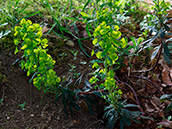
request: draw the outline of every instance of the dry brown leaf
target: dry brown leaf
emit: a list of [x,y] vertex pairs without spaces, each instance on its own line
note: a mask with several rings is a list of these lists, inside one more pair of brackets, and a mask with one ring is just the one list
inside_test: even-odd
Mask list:
[[50,29],[51,28],[47,28],[45,25],[42,29],[42,33],[48,32]]
[[145,97],[149,97],[149,95],[146,91],[145,88],[143,88],[139,90],[138,89],[137,94],[138,94]]
[[155,111],[155,108],[152,104],[148,103],[150,104],[146,103],[145,102],[145,107],[148,112],[150,112],[150,113]]
[[170,76],[172,79],[172,67],[170,70]]
[[160,111],[160,108],[151,100],[150,99],[150,103],[154,106],[157,111]]
[[162,74],[162,80],[164,83],[165,84],[169,86],[172,86],[172,84],[168,71],[165,69],[163,69]]
[[162,122],[157,123],[157,125],[161,125],[168,128],[172,128],[172,121],[170,121],[166,119],[164,120],[160,121]]
[[[166,17],[171,18],[172,18],[172,10],[168,11],[168,13],[169,15]],[[172,4],[172,3],[171,2],[171,4]]]
[[161,105],[160,99],[154,95],[153,95],[152,99],[155,104],[157,105]]
[[[146,86],[147,84],[146,89],[149,94],[152,94],[156,92],[157,90],[154,86],[148,82],[146,82]],[[149,81],[153,81],[151,82],[155,84],[154,85],[157,85],[155,86],[159,87],[157,83],[155,81],[151,80]]]
[[164,118],[164,114],[162,110],[161,109],[158,113],[158,117]]

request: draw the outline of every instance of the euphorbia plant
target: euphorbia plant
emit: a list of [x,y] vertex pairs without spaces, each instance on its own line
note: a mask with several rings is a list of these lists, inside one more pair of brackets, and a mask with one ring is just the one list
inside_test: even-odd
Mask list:
[[[136,118],[141,117],[142,113],[142,112],[129,111],[129,110],[125,108],[130,107],[139,107],[136,105],[130,104],[126,104],[126,102],[121,100],[120,101],[122,92],[116,84],[115,75],[115,70],[119,67],[114,67],[114,64],[118,64],[117,61],[119,58],[118,53],[120,53],[120,49],[124,49],[127,45],[127,41],[125,38],[121,38],[121,31],[120,33],[119,28],[117,25],[111,26],[107,25],[105,21],[104,21],[95,29],[94,33],[94,37],[93,44],[99,50],[92,51],[92,55],[94,55],[95,54],[98,60],[94,60],[93,68],[96,68],[94,75],[90,80],[91,84],[94,84],[96,88],[100,89],[100,92],[102,96],[109,104],[110,105],[105,108],[105,112],[104,117],[108,118],[107,123],[107,125],[112,129],[113,129],[115,124],[116,124],[117,120],[119,120],[120,126],[121,129],[123,128],[125,122],[126,125],[131,125],[131,122],[134,121],[138,123],[140,123],[140,121]],[[102,89],[109,92],[106,94],[101,93]]]
[[[149,29],[150,35],[154,35],[151,38],[142,43],[142,47],[140,50],[140,51],[147,48],[152,48],[154,49],[152,53],[151,60],[156,59],[154,58],[158,55],[156,63],[153,68],[152,67],[149,71],[154,69],[156,65],[157,65],[160,58],[161,53],[163,52],[163,56],[165,61],[169,64],[171,64],[171,59],[170,61],[171,56],[169,48],[170,48],[170,44],[167,44],[172,41],[171,36],[170,38],[171,33],[169,33],[170,29],[170,25],[168,23],[169,20],[167,11],[170,10],[170,3],[163,0],[154,0],[154,6],[152,6],[152,9],[154,9],[154,13],[147,15],[148,16],[144,18],[146,19],[141,23],[144,25],[143,28],[146,31],[148,31]],[[156,39],[159,39],[159,42],[154,42]],[[168,37],[170,39],[165,39]],[[153,41],[154,43],[153,45]],[[159,56],[158,54],[159,52]]]
[[27,76],[33,75],[30,81],[33,80],[33,82],[34,86],[38,88],[40,90],[41,88],[45,92],[50,92],[56,94],[56,98],[55,103],[56,103],[59,96],[62,96],[62,102],[64,105],[64,110],[67,115],[68,113],[68,107],[72,115],[73,113],[73,108],[77,109],[75,110],[80,110],[80,108],[78,104],[77,103],[77,99],[79,99],[79,96],[76,91],[73,91],[68,87],[69,83],[64,86],[63,85],[63,81],[57,76],[55,71],[53,70],[55,62],[52,58],[47,52],[48,41],[46,38],[42,39],[42,28],[37,23],[33,23],[29,20],[22,19],[20,23],[20,26],[15,26],[15,32],[14,36],[18,36],[17,37],[14,41],[14,42],[16,46],[15,50],[15,54],[22,50],[23,54],[23,58],[24,58],[21,62],[21,67],[27,71]]
[[[27,71],[27,76],[33,74],[32,78],[30,79],[33,79],[33,83],[38,89],[42,89],[41,88],[45,91],[54,92],[56,88],[57,90],[58,83],[60,82],[60,78],[56,75],[56,73],[53,69],[55,62],[52,58],[46,51],[47,51],[48,41],[45,37],[43,40],[42,35],[42,29],[39,24],[36,23],[32,24],[33,23],[29,20],[22,19],[20,23],[20,26],[15,26],[15,32],[14,36],[18,36],[17,37],[14,41],[14,42],[16,46],[15,50],[15,54],[19,52],[19,51],[23,51],[23,55],[24,59],[21,61],[21,65],[22,69],[26,69]],[[20,46],[21,44],[21,48]]]

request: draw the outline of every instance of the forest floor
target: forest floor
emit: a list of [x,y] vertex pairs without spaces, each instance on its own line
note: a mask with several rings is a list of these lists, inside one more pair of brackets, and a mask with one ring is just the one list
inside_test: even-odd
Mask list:
[[[54,95],[50,94],[45,94],[41,91],[37,90],[33,85],[28,82],[30,78],[26,76],[26,74],[20,67],[18,63],[12,65],[15,61],[17,59],[21,57],[20,55],[14,55],[12,51],[2,50],[0,56],[0,76],[1,74],[0,92],[1,98],[5,98],[4,99],[0,106],[0,129],[61,129],[68,129],[72,128],[85,129],[104,129],[106,128],[102,119],[101,119],[103,112],[103,101],[99,99],[96,100],[99,101],[97,106],[94,106],[94,114],[90,114],[87,108],[85,103],[81,103],[82,111],[74,111],[74,116],[66,116],[63,109],[63,105],[60,99],[55,106],[55,99]],[[162,93],[171,93],[172,91],[170,76],[172,75],[171,67],[167,65],[161,60],[158,68],[153,71],[156,75],[154,79],[151,73],[148,78],[160,89],[160,93],[151,83],[143,79],[134,78],[130,78],[129,81],[133,83],[133,87],[136,92],[144,112],[145,112],[145,116],[148,116],[155,119],[153,120],[141,120],[142,124],[141,125],[133,123],[131,127],[126,127],[126,129],[154,129],[157,127],[157,123],[161,122],[166,127],[170,127],[171,123],[169,121],[165,121],[162,119],[170,116],[171,112],[167,113],[165,111],[165,106],[169,103],[161,103],[159,99]],[[69,46],[62,46],[61,49],[66,50],[68,54],[64,59],[62,58],[61,62],[57,62],[55,68],[59,76],[69,76],[69,67],[68,63],[73,64],[77,67],[77,72],[81,72],[85,76],[82,78],[87,78],[89,72],[91,72],[90,68],[88,67],[89,59],[85,57],[81,51],[76,43],[72,48]],[[118,85],[122,88],[123,94],[123,98],[127,99],[130,102],[136,104],[135,100],[134,95],[129,88],[124,85],[124,83],[118,82]],[[73,56],[70,52],[71,48],[74,51],[78,51],[77,60],[73,61]],[[122,81],[126,81],[124,73],[123,77],[119,77]],[[26,103],[23,111],[23,107],[19,106],[24,103]],[[86,62],[86,64],[80,64],[80,62]],[[81,87],[85,85],[82,84],[77,86]]]
[[[23,71],[19,65],[19,63],[14,63],[17,59],[21,59],[21,54],[14,55],[14,48],[12,40],[11,45],[8,49],[1,47],[0,52],[0,99],[3,98],[3,100],[0,104],[0,129],[106,129],[105,123],[102,118],[104,111],[105,102],[101,99],[93,95],[91,97],[97,101],[97,105],[93,105],[93,114],[89,113],[88,109],[84,101],[80,101],[81,111],[74,111],[74,116],[69,115],[68,117],[65,115],[63,105],[60,98],[56,106],[55,101],[55,95],[48,93],[44,93],[35,88],[32,83],[29,83],[30,77],[27,77],[26,72]],[[142,124],[138,124],[134,123],[130,126],[124,129],[158,129],[159,124],[160,125],[164,126],[160,129],[168,129],[172,128],[172,121],[168,120],[167,117],[172,116],[172,111],[166,113],[165,109],[170,102],[160,102],[161,95],[166,94],[172,94],[172,67],[165,63],[162,56],[160,59],[158,64],[156,68],[150,72],[142,73],[134,73],[134,71],[145,70],[149,70],[144,64],[146,57],[144,54],[142,56],[143,60],[137,62],[134,67],[131,71],[131,75],[129,77],[126,69],[122,69],[117,75],[119,79],[117,82],[123,93],[122,98],[128,100],[126,101],[133,104],[137,104],[134,94],[129,87],[124,84],[126,83],[131,84],[133,88],[137,95],[141,108],[145,114],[143,115],[153,118],[149,120],[145,119],[140,120]],[[76,66],[76,73],[80,73],[80,75],[83,75],[81,83],[76,85],[77,88],[81,88],[85,87],[84,81],[89,78],[91,72],[91,68],[89,67],[91,58],[88,58],[84,55],[76,41],[72,39],[70,42],[63,40],[59,40],[51,38],[49,38],[49,52],[56,61],[55,70],[60,78],[68,78],[71,73],[69,70],[71,68],[69,64]],[[84,41],[86,51],[90,54],[92,47],[91,41]],[[76,60],[73,60],[74,56],[71,51],[77,52]],[[10,37],[6,36],[3,40],[7,41]],[[119,122],[115,128],[115,129],[119,129]],[[152,63],[150,62],[150,68]],[[22,106],[25,102],[25,104],[22,108]],[[75,81],[76,79],[72,80]]]

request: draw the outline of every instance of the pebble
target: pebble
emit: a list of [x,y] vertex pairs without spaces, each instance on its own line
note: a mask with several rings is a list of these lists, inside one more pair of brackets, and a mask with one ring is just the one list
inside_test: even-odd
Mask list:
[[11,119],[9,118],[11,117],[7,116],[7,120]]
[[74,47],[74,42],[72,40],[68,40],[66,43],[68,46],[73,47]]
[[34,117],[34,114],[30,114],[31,117]]

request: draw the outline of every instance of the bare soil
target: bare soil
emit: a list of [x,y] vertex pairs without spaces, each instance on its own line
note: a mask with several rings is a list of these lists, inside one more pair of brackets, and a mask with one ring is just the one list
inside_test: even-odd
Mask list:
[[[58,102],[56,107],[55,102],[55,95],[47,93],[46,94],[41,91],[37,89],[31,84],[29,82],[30,77],[27,77],[25,72],[21,69],[18,63],[12,65],[15,61],[17,59],[21,57],[21,55],[13,55],[13,51],[1,50],[0,59],[0,73],[1,77],[0,88],[0,98],[3,98],[4,100],[0,105],[0,129],[69,129],[71,128],[86,129],[96,128],[103,129],[106,127],[102,123],[103,121],[98,119],[95,114],[91,115],[86,108],[79,111],[75,111],[73,116],[66,116],[63,109],[63,105],[60,98]],[[68,62],[77,66],[77,72],[82,72],[85,68],[84,64],[79,66],[79,62],[84,61],[88,62],[85,57],[82,53],[78,52],[78,57],[76,61],[73,61],[73,56],[68,52],[69,57],[60,63],[57,61],[55,68],[57,70],[57,74],[62,77],[66,76],[67,78],[69,69]],[[67,46],[66,50],[68,49],[76,51],[78,49],[77,47],[71,48]],[[19,106],[25,102],[27,104],[24,106],[25,110],[24,110]]]

